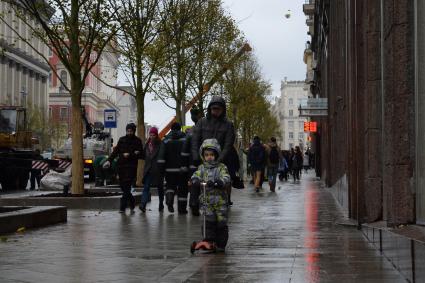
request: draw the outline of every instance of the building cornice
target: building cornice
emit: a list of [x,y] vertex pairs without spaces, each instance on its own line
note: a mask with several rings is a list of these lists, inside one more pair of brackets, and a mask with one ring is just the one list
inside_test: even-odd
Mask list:
[[[87,103],[95,104],[100,105],[98,104],[103,104],[109,107],[118,111],[119,111],[119,109],[117,105],[116,105],[111,101],[106,99],[102,99],[97,96],[93,93],[89,93],[85,92],[87,93],[82,93],[82,97],[81,99],[84,104],[89,104]],[[53,92],[49,93],[49,101],[52,102],[58,102],[56,101],[52,101],[52,99],[55,99],[62,100],[62,102],[69,101],[71,101],[71,97],[69,93],[64,93]],[[53,103],[48,103],[51,104]]]
[[4,39],[0,39],[0,47],[5,49],[4,55],[8,58],[13,60],[24,66],[41,74],[44,74],[44,76],[47,76],[50,70],[50,66],[46,63],[41,62],[17,48],[14,47],[7,43]]

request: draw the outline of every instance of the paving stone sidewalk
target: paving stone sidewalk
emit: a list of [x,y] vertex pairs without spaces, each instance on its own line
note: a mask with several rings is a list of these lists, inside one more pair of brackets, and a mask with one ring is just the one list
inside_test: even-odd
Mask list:
[[234,205],[231,209],[230,222],[230,240],[225,254],[202,255],[191,255],[189,251],[190,242],[201,238],[200,217],[157,212],[157,197],[153,199],[146,214],[139,213],[122,215],[115,211],[94,211],[68,210],[68,223],[28,231],[23,234],[9,235],[6,242],[0,242],[0,282],[217,282],[406,282],[386,259],[380,256],[363,238],[362,234],[355,228],[337,224],[341,215],[330,193],[309,175],[304,174],[300,184],[280,183],[276,193],[270,193],[266,184],[260,193],[255,193],[252,187],[241,190],[233,190]]

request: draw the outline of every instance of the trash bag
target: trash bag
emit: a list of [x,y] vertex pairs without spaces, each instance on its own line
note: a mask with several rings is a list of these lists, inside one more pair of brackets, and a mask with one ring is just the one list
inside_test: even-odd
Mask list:
[[44,190],[63,190],[65,186],[70,186],[71,182],[71,167],[70,165],[63,173],[59,173],[54,171],[52,171],[44,176],[41,180],[41,189]]

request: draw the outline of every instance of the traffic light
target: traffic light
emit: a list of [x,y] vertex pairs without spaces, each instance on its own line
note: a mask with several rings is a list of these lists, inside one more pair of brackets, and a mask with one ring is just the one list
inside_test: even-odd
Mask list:
[[309,132],[310,131],[310,127],[309,122],[304,122],[304,132]]
[[304,132],[317,132],[317,122],[304,122]]
[[309,122],[310,126],[309,124],[310,132],[317,132],[317,122]]

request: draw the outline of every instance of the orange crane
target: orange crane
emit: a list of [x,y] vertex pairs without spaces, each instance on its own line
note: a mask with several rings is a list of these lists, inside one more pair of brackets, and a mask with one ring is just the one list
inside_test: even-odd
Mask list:
[[[203,89],[186,104],[185,105],[185,114],[194,106],[196,102],[198,102],[201,97],[208,92],[211,88],[233,64],[246,52],[253,50],[248,43],[245,43],[241,49],[230,59],[228,63],[223,66],[215,75],[212,79],[203,86]],[[173,117],[169,123],[160,131],[159,135],[161,139],[169,132],[173,123],[176,122],[176,117]]]

